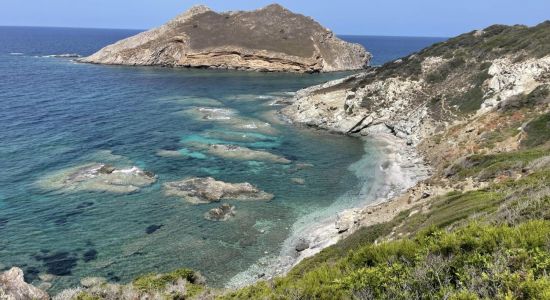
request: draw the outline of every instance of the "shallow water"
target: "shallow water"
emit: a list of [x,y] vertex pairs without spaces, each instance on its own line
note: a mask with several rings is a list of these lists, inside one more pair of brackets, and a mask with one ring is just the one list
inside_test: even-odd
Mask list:
[[[276,107],[270,105],[274,98],[287,95],[297,89],[338,77],[343,74],[307,75],[106,66],[78,64],[67,58],[42,57],[54,54],[75,53],[86,55],[134,31],[20,28],[0,28],[0,230],[0,269],[18,265],[24,269],[29,282],[39,283],[38,275],[44,273],[57,275],[50,293],[74,285],[84,276],[103,276],[112,281],[126,282],[140,274],[148,272],[164,272],[183,266],[201,271],[212,286],[221,286],[264,256],[278,253],[297,220],[354,205],[357,195],[367,189],[375,170],[369,171],[376,159],[376,150],[357,139],[297,128],[274,121],[271,117]],[[213,222],[203,218],[205,212],[219,204],[193,205],[175,197],[165,197],[162,188],[163,183],[195,176],[210,176],[227,182],[249,182],[276,196],[272,201],[245,202],[227,201],[236,207],[236,217],[225,222]],[[133,193],[126,194],[81,190],[60,190],[43,183],[50,175],[90,163],[106,163],[123,168],[137,167],[156,173],[158,181]],[[196,143],[235,145],[269,153],[291,160],[290,164],[264,160],[247,161],[211,154]],[[200,108],[223,108],[231,113],[215,119],[192,113]],[[366,164],[358,173],[356,163],[361,157]],[[297,185],[291,178],[302,178],[306,184]],[[312,167],[300,167],[304,162]]]

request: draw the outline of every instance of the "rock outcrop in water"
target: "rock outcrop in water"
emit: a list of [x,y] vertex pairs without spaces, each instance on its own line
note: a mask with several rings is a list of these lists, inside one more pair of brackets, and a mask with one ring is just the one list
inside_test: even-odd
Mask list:
[[208,211],[205,215],[205,218],[212,221],[225,221],[234,216],[235,214],[235,207],[225,203],[220,206],[212,209]]
[[45,292],[24,281],[24,274],[22,270],[18,268],[14,267],[0,274],[0,299],[15,300],[25,300],[29,299],[44,300],[50,299],[49,295]]
[[275,163],[288,164],[292,162],[284,157],[265,151],[259,150],[253,150],[246,147],[233,145],[213,144],[215,145],[209,145],[208,151],[210,154],[229,159],[241,160],[254,161],[269,161]]
[[205,178],[191,178],[180,181],[170,182],[164,184],[164,188],[166,196],[173,196],[180,197],[191,203],[197,204],[204,203],[218,202],[222,200],[239,200],[243,201],[258,200],[270,201],[274,196],[261,190],[249,183],[229,183],[213,179],[215,178],[207,177]]
[[279,5],[274,4],[258,10],[217,13],[204,6],[197,6],[178,16],[164,25],[110,45],[90,56],[80,60],[81,62],[120,65],[161,66],[271,71],[296,72],[324,72],[363,69],[368,63],[371,56],[361,45],[344,42],[335,36],[332,32],[310,18],[290,11]]
[[144,171],[137,167],[125,169],[116,168],[110,165],[99,163],[93,163],[64,170],[52,175],[46,177],[39,182],[40,186],[47,189],[52,189],[61,190],[66,192],[87,191],[93,191],[117,193],[130,193],[138,191],[140,188],[148,186],[156,182],[156,176],[148,171]]

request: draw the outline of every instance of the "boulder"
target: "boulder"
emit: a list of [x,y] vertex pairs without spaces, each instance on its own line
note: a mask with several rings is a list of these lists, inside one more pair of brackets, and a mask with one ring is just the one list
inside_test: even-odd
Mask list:
[[351,229],[355,226],[356,226],[359,219],[358,216],[358,212],[355,210],[347,210],[338,214],[335,224],[335,227],[338,232],[339,233],[343,233]]
[[24,273],[20,268],[14,267],[0,274],[0,299],[17,300],[38,299],[36,300],[50,299],[49,295],[45,292],[24,281]]
[[234,216],[235,214],[235,207],[228,204],[222,204],[221,206],[214,208],[210,210],[205,214],[205,218],[209,220],[216,221],[225,221]]
[[303,239],[300,239],[297,244],[296,243],[295,249],[297,252],[301,252],[309,248],[309,242]]
[[291,181],[295,184],[300,185],[304,185],[305,183],[305,179],[301,178],[291,178]]

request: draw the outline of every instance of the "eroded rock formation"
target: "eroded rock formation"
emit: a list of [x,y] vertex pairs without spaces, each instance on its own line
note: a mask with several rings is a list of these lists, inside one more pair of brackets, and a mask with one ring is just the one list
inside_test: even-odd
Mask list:
[[368,64],[371,56],[361,45],[345,42],[338,38],[329,30],[310,18],[290,11],[279,5],[274,4],[258,10],[217,13],[204,6],[195,6],[162,26],[123,40],[102,49],[96,53],[79,61],[83,62],[103,64],[152,66],[153,65],[179,67],[210,68],[268,71],[299,72],[323,72],[362,69]]
[[30,299],[45,300],[50,299],[49,295],[45,292],[29,284],[24,281],[24,274],[22,270],[18,268],[14,267],[0,274],[0,299],[15,300],[25,300]]

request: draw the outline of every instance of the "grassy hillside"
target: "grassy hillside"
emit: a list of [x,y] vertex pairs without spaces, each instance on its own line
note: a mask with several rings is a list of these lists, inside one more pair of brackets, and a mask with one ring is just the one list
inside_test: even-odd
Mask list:
[[[550,170],[548,166],[537,167],[521,179],[510,179],[491,184],[485,188],[466,192],[455,191],[439,197],[428,203],[403,212],[390,222],[361,229],[343,241],[302,262],[286,276],[270,282],[263,282],[223,296],[221,299],[550,299]],[[500,157],[486,157],[488,166],[496,166],[510,154],[504,154]],[[535,157],[528,151],[524,153],[517,153],[519,157]],[[546,156],[539,156],[548,161],[549,149],[544,149]]]

